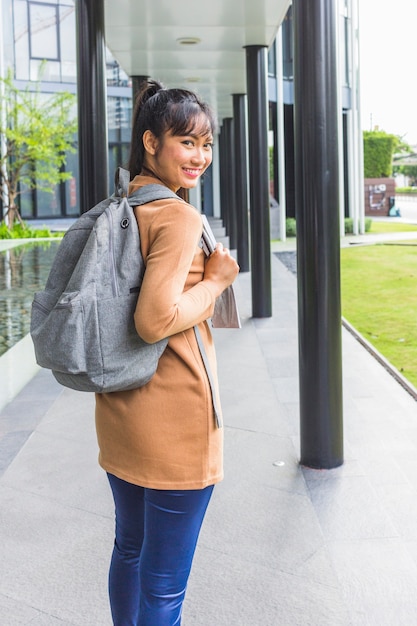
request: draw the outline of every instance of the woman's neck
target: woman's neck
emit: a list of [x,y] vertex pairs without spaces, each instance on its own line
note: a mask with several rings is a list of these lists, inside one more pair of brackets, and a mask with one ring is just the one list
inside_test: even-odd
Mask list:
[[141,175],[147,176],[151,176],[159,180],[161,180],[155,173],[154,171],[153,171],[149,168],[145,166],[143,166],[141,171],[140,174]]
[[[140,175],[146,176],[150,176],[160,181],[163,185],[168,186],[164,181],[164,180],[159,177],[153,170],[146,166],[143,166]],[[181,197],[183,196],[178,193],[181,190],[176,190],[174,189],[175,193],[176,193]]]

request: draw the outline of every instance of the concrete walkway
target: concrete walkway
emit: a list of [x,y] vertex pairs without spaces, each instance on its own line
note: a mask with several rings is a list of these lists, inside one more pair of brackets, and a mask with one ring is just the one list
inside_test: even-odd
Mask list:
[[[417,624],[417,403],[347,331],[343,329],[345,464],[338,469],[320,472],[299,467],[296,277],[272,254],[273,290],[273,318],[251,320],[250,274],[242,274],[237,281],[236,291],[243,322],[242,330],[215,330],[226,428],[225,480],[217,486],[204,524],[189,585],[183,620],[183,626],[406,626]],[[111,626],[107,599],[106,580],[113,535],[112,501],[104,473],[97,465],[92,396],[60,388],[48,372],[42,370],[0,414],[0,626]]]

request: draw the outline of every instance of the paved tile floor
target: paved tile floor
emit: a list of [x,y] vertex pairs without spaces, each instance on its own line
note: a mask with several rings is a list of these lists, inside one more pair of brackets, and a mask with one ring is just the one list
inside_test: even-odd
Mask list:
[[[216,488],[201,535],[184,610],[183,626],[409,626],[417,623],[417,403],[344,328],[343,337],[345,464],[331,471],[310,470],[299,466],[298,392],[296,278],[273,254],[273,318],[251,320],[250,274],[241,274],[235,287],[243,321],[242,330],[215,330],[226,427],[225,480]],[[113,533],[112,501],[103,471],[98,467],[91,395],[61,389],[48,372],[41,371],[0,414],[0,626],[111,626],[105,586]]]

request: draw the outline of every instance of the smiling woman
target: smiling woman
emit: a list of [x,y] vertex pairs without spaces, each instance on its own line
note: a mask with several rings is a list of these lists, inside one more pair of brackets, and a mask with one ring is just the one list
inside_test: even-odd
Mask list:
[[[159,361],[155,375],[145,386],[134,390],[96,395],[96,423],[101,465],[107,472],[115,503],[116,534],[109,575],[110,602],[114,624],[179,626],[187,582],[200,529],[214,487],[223,477],[223,437],[214,345],[207,319],[213,316],[216,300],[234,280],[239,270],[229,251],[219,244],[207,258],[201,246],[203,221],[197,210],[178,196],[134,207],[139,228],[142,254],[146,268],[134,316],[137,333],[150,344],[168,337],[168,344]],[[130,192],[150,184],[164,186],[175,192],[195,187],[212,160],[212,140],[216,125],[210,109],[194,92],[182,89],[164,89],[158,82],[146,81],[138,96],[133,117],[130,168],[131,181]]]
[[133,117],[133,128],[129,168],[132,178],[143,173],[151,174],[174,191],[182,187],[188,189],[196,186],[199,179],[212,162],[212,145],[216,124],[211,109],[192,92],[182,89],[168,90],[162,89],[160,84],[150,80],[147,87],[145,103],[138,97]]
[[181,188],[189,189],[196,186],[200,177],[211,163],[212,159],[212,135],[197,123],[197,127],[188,134],[184,135],[175,135],[169,132],[162,140],[158,140],[149,129],[144,133],[143,140],[148,159],[146,169],[154,174],[169,188],[176,192]]

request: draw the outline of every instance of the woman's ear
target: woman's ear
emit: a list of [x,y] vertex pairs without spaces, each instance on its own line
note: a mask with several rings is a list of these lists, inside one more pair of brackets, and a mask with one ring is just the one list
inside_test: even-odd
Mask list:
[[158,146],[158,140],[155,136],[150,130],[146,130],[143,135],[143,139],[142,137],[144,147],[146,152],[153,156],[156,154]]

